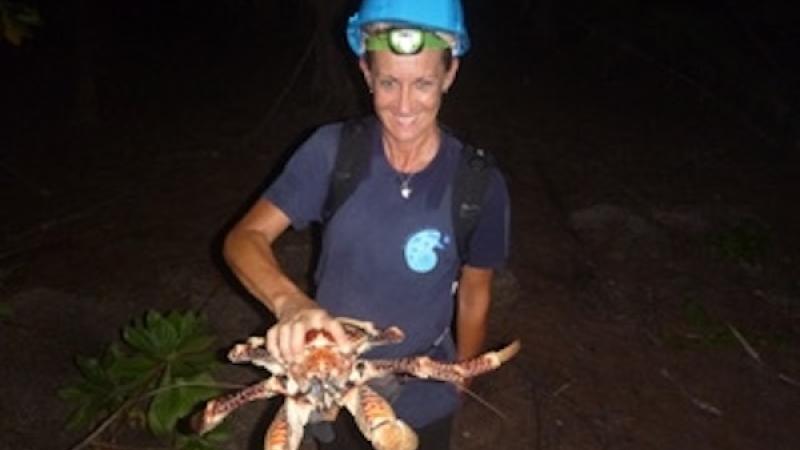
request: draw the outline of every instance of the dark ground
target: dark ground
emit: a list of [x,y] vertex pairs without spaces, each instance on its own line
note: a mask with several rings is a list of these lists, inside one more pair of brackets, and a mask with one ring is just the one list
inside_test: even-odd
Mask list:
[[[559,52],[523,47],[502,54],[488,45],[491,32],[475,29],[475,43],[442,114],[444,120],[496,154],[507,173],[513,200],[513,256],[508,268],[498,276],[488,345],[495,346],[522,337],[522,354],[498,371],[474,382],[473,389],[509,417],[505,421],[471,399],[458,417],[454,449],[775,449],[796,449],[800,422],[800,353],[797,345],[800,314],[797,157],[775,152],[718,100],[629,54],[603,55],[590,39],[559,47]],[[101,126],[74,126],[44,113],[36,99],[8,112],[1,171],[3,214],[0,254],[0,293],[14,313],[0,323],[0,398],[0,449],[66,449],[82,436],[61,430],[69,409],[54,396],[57,388],[76,375],[73,356],[98,354],[128,321],[145,311],[196,308],[208,315],[223,347],[266,328],[270,318],[223,276],[217,247],[220,234],[248,203],[280,160],[313,126],[338,117],[340,111],[308,95],[304,73],[258,135],[251,135],[289,84],[302,42],[289,42],[277,52],[274,41],[227,48],[177,36],[161,54],[142,54],[123,48],[105,66]],[[236,433],[228,448],[251,448],[266,427],[265,403],[250,406],[231,419]],[[277,246],[287,272],[302,280],[309,264],[308,235],[291,231]],[[254,380],[252,371],[229,367],[223,374],[226,380]],[[16,79],[47,88],[50,75],[34,64],[32,80]],[[705,310],[705,322],[697,322],[690,311]],[[750,243],[756,259],[736,261],[746,255]],[[745,225],[756,231],[736,234]]]

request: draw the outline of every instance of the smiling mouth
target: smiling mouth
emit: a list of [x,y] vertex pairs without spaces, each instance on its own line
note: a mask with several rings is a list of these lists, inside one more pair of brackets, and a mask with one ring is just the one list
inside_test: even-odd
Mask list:
[[412,116],[395,116],[395,121],[402,126],[411,126],[414,122],[416,117]]

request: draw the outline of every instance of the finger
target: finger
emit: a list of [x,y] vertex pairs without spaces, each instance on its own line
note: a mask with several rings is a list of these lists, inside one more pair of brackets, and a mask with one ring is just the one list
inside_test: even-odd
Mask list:
[[341,347],[342,351],[347,352],[351,350],[350,340],[345,332],[343,327],[339,321],[335,320],[330,320],[326,329],[330,332],[337,344]]
[[292,355],[292,360],[298,359],[302,354],[306,341],[306,333],[308,328],[304,322],[299,321],[292,324],[292,330],[289,344]]
[[291,344],[292,340],[291,337],[293,328],[291,323],[287,323],[279,326],[278,335],[278,346],[279,352],[283,361],[288,362],[293,362],[293,354],[291,348]]
[[266,346],[269,354],[283,361],[280,351],[278,344],[278,330],[277,326],[273,326],[267,331],[266,336]]

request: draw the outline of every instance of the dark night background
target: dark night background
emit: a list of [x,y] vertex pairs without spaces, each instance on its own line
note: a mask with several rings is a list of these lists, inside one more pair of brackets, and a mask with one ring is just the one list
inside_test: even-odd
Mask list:
[[[472,44],[440,116],[472,142],[492,150],[507,175],[513,202],[513,247],[510,265],[498,275],[488,346],[522,336],[523,352],[506,367],[475,382],[475,390],[510,417],[504,421],[469,399],[458,419],[454,449],[795,449],[800,395],[800,354],[797,347],[800,304],[798,181],[800,138],[800,7],[793,1],[464,0]],[[29,0],[43,21],[20,46],[0,40],[0,194],[3,207],[0,241],[0,398],[0,449],[68,448],[83,436],[62,429],[70,408],[55,397],[55,390],[77,374],[73,356],[98,354],[128,321],[148,310],[198,309],[209,316],[223,346],[265,329],[270,318],[229,279],[218,255],[219,239],[299,142],[319,124],[369,111],[369,100],[344,39],[344,22],[358,1],[336,0],[125,1],[73,0],[51,2]],[[276,248],[288,274],[305,281],[311,252],[307,232],[288,232]],[[263,403],[239,414],[229,448],[255,448],[269,418]],[[229,367],[223,377],[252,381],[259,373]]]

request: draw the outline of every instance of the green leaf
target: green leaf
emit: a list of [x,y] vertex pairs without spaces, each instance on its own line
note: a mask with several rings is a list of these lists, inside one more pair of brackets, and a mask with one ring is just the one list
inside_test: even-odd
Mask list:
[[118,358],[107,370],[112,378],[126,382],[137,380],[143,380],[151,376],[156,370],[160,363],[145,355],[138,354],[131,356]]
[[149,311],[146,317],[146,324],[149,332],[152,333],[152,338],[157,345],[158,355],[167,358],[175,351],[178,341],[178,333],[174,325],[158,312],[153,311]]
[[[70,427],[94,424],[118,410],[125,403],[147,393],[154,394],[147,404],[137,403],[117,418],[116,426],[133,427],[134,423],[125,419],[138,412],[153,435],[168,437],[173,442],[177,437],[177,423],[202,402],[220,394],[220,390],[209,386],[214,382],[209,371],[218,364],[213,347],[214,338],[204,320],[199,314],[172,312],[165,315],[149,310],[145,315],[122,329],[120,341],[112,343],[100,358],[80,357],[75,359],[82,378],[59,390],[59,397],[75,405],[68,423]],[[209,434],[200,439],[190,439],[186,441],[187,448],[212,449],[213,445]]]
[[712,323],[712,319],[703,305],[699,302],[692,299],[684,301],[683,308],[684,316],[689,324],[694,327],[707,327]]
[[157,354],[157,346],[153,339],[152,335],[143,327],[137,323],[127,327],[123,331],[123,338],[127,344],[131,346],[134,349],[145,353],[149,355],[153,355]]
[[185,354],[189,354],[208,351],[216,340],[217,339],[213,336],[193,334],[189,336],[184,337],[180,344],[179,351]]
[[100,364],[99,359],[79,356],[76,359],[76,364],[80,372],[87,381],[98,384],[105,384],[110,380]]
[[187,377],[197,373],[210,372],[220,365],[215,355],[209,352],[189,355],[182,355],[170,364],[171,369],[175,377]]
[[86,428],[96,421],[96,418],[100,415],[100,411],[90,408],[89,405],[85,405],[78,408],[72,412],[65,426],[69,430],[75,431],[79,429]]
[[85,382],[79,382],[63,388],[58,391],[58,395],[61,399],[76,405],[68,421],[67,428],[74,429],[91,425],[107,415],[122,403],[124,396],[122,396],[111,387],[107,386],[100,386]]
[[29,7],[24,7],[14,15],[13,19],[18,22],[26,25],[31,27],[40,26],[42,25],[42,21],[40,16],[38,12],[34,9]]
[[61,399],[67,401],[76,401],[83,396],[83,392],[78,388],[74,386],[69,386],[61,388],[57,391],[57,396]]
[[188,312],[183,314],[176,312],[172,312],[167,317],[167,321],[173,326],[177,333],[181,337],[190,335],[194,333],[194,329],[198,326],[198,321],[196,316],[193,312]]
[[10,304],[9,304],[5,302],[0,302],[0,320],[5,320],[10,319],[13,315],[13,310]]
[[201,374],[189,379],[178,378],[173,381],[166,375],[161,387],[164,391],[155,396],[148,411],[148,424],[155,435],[165,435],[174,430],[178,421],[188,415],[198,404],[219,394],[221,390],[206,385],[214,382],[208,374]]
[[5,39],[13,45],[18,46],[22,45],[24,39],[32,36],[32,28],[41,25],[41,18],[36,10],[19,2],[0,2],[0,39]]

